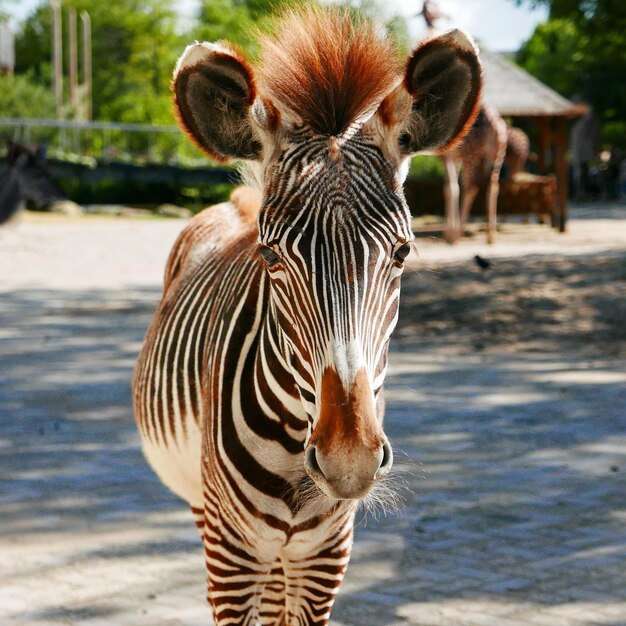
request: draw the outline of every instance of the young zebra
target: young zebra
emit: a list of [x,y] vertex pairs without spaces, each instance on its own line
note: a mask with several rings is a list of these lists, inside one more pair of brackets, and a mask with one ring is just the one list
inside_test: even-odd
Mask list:
[[369,23],[354,24],[345,12],[311,8],[284,15],[276,34],[262,39],[262,62],[255,74],[239,52],[226,43],[189,45],[176,67],[173,88],[181,126],[211,158],[245,160],[259,191],[243,188],[229,202],[207,209],[189,223],[174,246],[167,265],[163,298],[148,333],[133,379],[135,411],[146,457],[163,482],[191,505],[202,533],[208,574],[208,596],[217,625],[325,625],[349,559],[355,508],[392,468],[392,449],[382,429],[383,407],[382,391],[389,339],[396,322],[402,267],[412,239],[410,214],[401,191],[409,156],[419,151],[443,151],[458,141],[474,121],[481,87],[481,71],[473,42],[460,31],[450,31],[419,46],[409,58],[402,81],[393,47]]
[[[450,243],[456,243],[464,233],[474,201],[482,185],[486,183],[487,244],[494,243],[496,234],[496,219],[500,172],[505,156],[507,141],[507,128],[503,119],[493,107],[485,104],[481,107],[474,124],[467,134],[463,142],[442,156],[444,164],[444,188],[446,219],[446,240]],[[460,173],[460,204],[459,201],[459,169]]]

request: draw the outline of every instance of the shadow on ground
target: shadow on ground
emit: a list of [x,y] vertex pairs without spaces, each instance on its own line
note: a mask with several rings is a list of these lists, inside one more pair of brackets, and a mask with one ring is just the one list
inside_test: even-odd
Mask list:
[[498,351],[505,349],[517,353],[549,354],[566,351],[575,359],[587,356],[624,356],[626,352],[626,297],[626,252],[560,257],[531,256],[513,259],[491,259],[488,269],[483,270],[473,262],[460,265],[443,265],[420,272],[408,271],[403,278],[400,319],[396,333],[398,349],[417,350],[425,344],[454,346],[463,353],[494,349]]
[[[406,276],[401,318],[389,376],[387,431],[398,452],[396,481],[406,501],[399,516],[361,519],[353,561],[332,617],[348,626],[395,624],[547,624],[623,624],[625,536],[623,522],[625,397],[623,306],[624,256],[560,261],[526,260],[523,270],[513,261],[499,261],[487,274],[470,267],[445,267],[435,276]],[[177,515],[184,506],[164,489],[143,460],[132,417],[129,376],[160,292],[154,288],[117,291],[19,290],[0,294],[0,475],[0,539],[45,544],[44,555],[60,534],[77,537],[72,560],[90,576],[107,562],[136,560],[147,571],[156,555],[166,557],[155,586],[129,581],[135,604],[113,598],[85,603],[81,592],[25,614],[21,623],[159,623],[206,624],[206,610],[184,617],[189,578],[202,583],[204,571],[181,558],[201,551],[188,519]],[[170,596],[182,621],[167,621],[154,598]],[[97,547],[79,539],[93,530],[111,529],[113,538]],[[63,566],[52,558],[37,567],[54,569]],[[149,531],[135,538],[128,528]],[[141,610],[135,621],[122,619]]]
[[333,617],[343,624],[510,624],[562,624],[569,618],[592,624],[622,624],[626,598],[623,565],[626,549],[622,495],[626,490],[625,419],[626,376],[623,361],[570,362],[551,356],[531,359],[513,355],[459,357],[444,350],[438,353],[428,349],[424,354],[396,354],[388,386],[389,410],[386,430],[396,449],[396,470],[405,489],[405,507],[397,517],[366,521],[358,530],[354,559]]
[[167,496],[145,466],[132,416],[130,377],[133,365],[159,294],[157,290],[138,290],[131,292],[26,290],[3,293],[0,301],[2,372],[0,380],[0,454],[3,482],[0,500],[3,511],[0,534],[44,532],[52,523],[55,531],[73,532],[90,519],[110,519],[178,506],[177,499]]
[[626,492],[626,363],[622,357],[626,348],[624,295],[626,284],[625,254],[559,259],[498,260],[485,272],[474,266],[443,266],[432,273],[405,275],[400,320],[386,388],[388,407],[386,429],[397,451],[396,473],[406,504],[398,517],[375,520],[365,518],[358,532],[353,562],[332,617],[342,624],[506,625],[537,624],[623,624],[626,613],[626,577],[622,568],[626,552],[622,495]]

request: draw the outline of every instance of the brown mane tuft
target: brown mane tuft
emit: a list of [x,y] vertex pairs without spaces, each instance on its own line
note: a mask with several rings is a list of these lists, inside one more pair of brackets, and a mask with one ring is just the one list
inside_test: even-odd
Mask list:
[[373,23],[365,21],[356,24],[346,10],[310,6],[285,12],[279,22],[275,34],[261,36],[262,61],[259,70],[261,90],[282,112],[293,114],[319,134],[333,136],[341,135],[354,121],[377,105],[397,83],[399,65],[396,51],[389,39],[376,33]]

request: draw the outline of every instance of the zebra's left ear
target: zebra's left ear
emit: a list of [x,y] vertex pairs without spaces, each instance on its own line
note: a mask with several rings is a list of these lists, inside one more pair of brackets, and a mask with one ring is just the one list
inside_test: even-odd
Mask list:
[[402,157],[422,152],[443,153],[461,140],[472,126],[479,109],[482,86],[482,70],[476,46],[470,36],[457,28],[418,45],[409,57],[403,82],[382,101],[377,113],[379,119],[389,132],[392,127],[397,133],[397,140]]

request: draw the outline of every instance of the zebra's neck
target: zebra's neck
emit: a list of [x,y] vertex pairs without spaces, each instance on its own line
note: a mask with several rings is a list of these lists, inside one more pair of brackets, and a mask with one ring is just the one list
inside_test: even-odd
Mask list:
[[266,315],[260,330],[256,353],[255,366],[255,380],[263,385],[261,392],[274,419],[280,421],[289,437],[298,440],[304,446],[308,423],[307,415],[302,402],[290,363],[291,355],[286,341],[271,311],[271,307],[267,307]]

